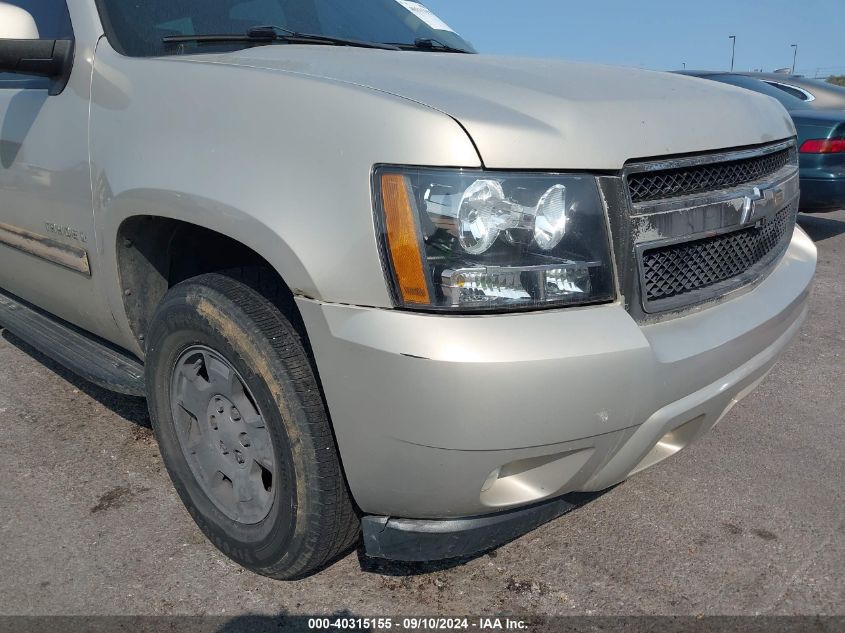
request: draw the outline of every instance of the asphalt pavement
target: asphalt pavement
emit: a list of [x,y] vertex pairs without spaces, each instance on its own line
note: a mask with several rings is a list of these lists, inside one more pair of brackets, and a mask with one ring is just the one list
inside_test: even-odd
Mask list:
[[266,579],[243,570],[216,551],[195,527],[172,488],[151,433],[144,402],[111,394],[79,380],[5,331],[0,336],[0,614],[171,614],[354,614],[359,616],[515,613],[585,615],[652,614],[845,614],[845,215],[845,211],[799,219],[819,247],[819,267],[809,320],[766,381],[700,442],[563,517],[491,553],[457,563],[413,565],[375,562],[357,550],[309,579],[287,583]]

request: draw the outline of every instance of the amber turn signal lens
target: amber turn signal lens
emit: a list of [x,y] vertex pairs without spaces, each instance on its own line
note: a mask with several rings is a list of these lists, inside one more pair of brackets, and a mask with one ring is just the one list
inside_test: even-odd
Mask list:
[[387,238],[392,264],[403,302],[407,304],[429,304],[431,301],[417,235],[414,213],[404,175],[385,173],[381,179],[381,186]]

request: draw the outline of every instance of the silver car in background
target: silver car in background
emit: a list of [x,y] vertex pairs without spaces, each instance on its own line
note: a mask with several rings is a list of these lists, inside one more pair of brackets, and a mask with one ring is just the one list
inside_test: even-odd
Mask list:
[[832,110],[845,111],[845,87],[833,84],[821,79],[805,77],[798,75],[775,73],[739,73],[746,76],[758,79],[806,103],[812,108],[822,110]]

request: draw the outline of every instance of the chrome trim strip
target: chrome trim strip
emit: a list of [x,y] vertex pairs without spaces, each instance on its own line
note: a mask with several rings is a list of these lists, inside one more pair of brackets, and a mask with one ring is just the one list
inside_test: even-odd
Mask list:
[[795,139],[790,139],[761,147],[685,157],[661,160],[643,161],[635,161],[625,165],[624,174],[667,170],[682,169],[688,167],[727,162],[762,156],[795,147]]
[[10,225],[0,223],[0,243],[20,251],[37,257],[44,260],[90,277],[91,271],[87,251],[81,248],[67,245],[42,235],[38,234]]
[[651,249],[673,241],[698,239],[704,235],[743,228],[758,221],[765,216],[772,216],[799,196],[799,177],[797,168],[790,165],[778,171],[769,179],[699,196],[677,198],[670,202],[653,204],[643,203],[636,205],[630,217],[633,246],[647,244]]

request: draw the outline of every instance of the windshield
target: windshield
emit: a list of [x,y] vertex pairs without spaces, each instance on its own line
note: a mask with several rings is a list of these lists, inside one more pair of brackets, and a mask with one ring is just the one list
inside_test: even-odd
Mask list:
[[212,46],[202,43],[181,43],[177,46],[162,42],[162,37],[210,34],[225,34],[242,35],[252,27],[270,25],[296,32],[371,42],[385,42],[412,45],[418,40],[433,40],[448,47],[472,51],[472,46],[420,3],[410,0],[147,0],[143,2],[128,2],[124,0],[97,0],[110,43],[121,53],[130,56],[152,56],[232,50],[256,44],[248,42],[216,43]]
[[706,78],[733,85],[771,96],[777,100],[788,110],[799,110],[810,109],[812,108],[803,101],[769,84],[764,81],[753,78],[737,75],[711,75]]

